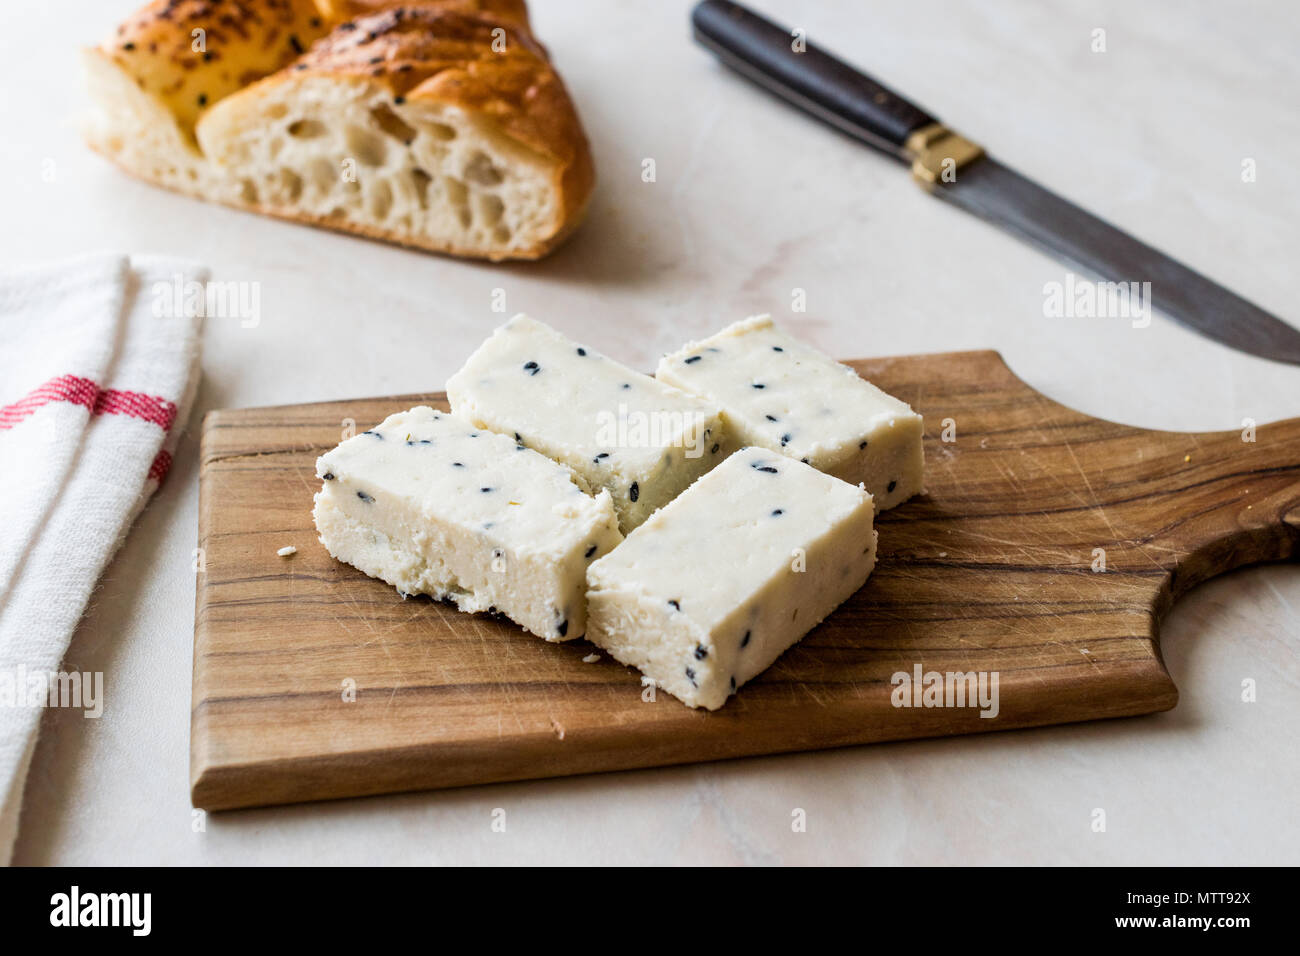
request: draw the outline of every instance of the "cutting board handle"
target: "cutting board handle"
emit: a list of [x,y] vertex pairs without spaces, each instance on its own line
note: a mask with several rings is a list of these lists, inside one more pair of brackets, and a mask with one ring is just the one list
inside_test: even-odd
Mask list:
[[[1043,509],[1060,511],[1062,535],[1075,558],[1101,557],[1107,570],[1146,574],[1165,572],[1153,609],[1156,621],[1177,597],[1207,579],[1246,565],[1300,558],[1300,417],[1261,425],[1247,418],[1236,431],[1188,433],[1141,429],[1093,418],[1047,398],[1016,375],[997,352],[965,353],[969,365],[996,382],[997,402],[1014,402],[1023,408],[1018,416],[1039,423],[1028,435],[1010,435],[1041,468],[1055,472],[1062,493],[1040,503]],[[1005,468],[1006,446],[998,439],[986,451],[1003,455],[999,468]],[[990,409],[990,420],[1007,415],[1004,406]],[[937,435],[942,423],[927,421],[927,430]]]
[[1300,556],[1300,418],[1259,425],[1248,421],[1237,431],[1198,434],[1152,433],[1154,447],[1173,453],[1177,506],[1167,512],[1153,508],[1151,548],[1170,544],[1174,558],[1168,596],[1169,601],[1205,580],[1247,564],[1294,559]]

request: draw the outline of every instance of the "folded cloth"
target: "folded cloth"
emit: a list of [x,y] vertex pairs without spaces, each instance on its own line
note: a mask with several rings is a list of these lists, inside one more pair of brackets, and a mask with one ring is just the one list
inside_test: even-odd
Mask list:
[[95,583],[140,510],[166,474],[198,382],[199,320],[169,293],[187,282],[206,282],[207,272],[190,263],[172,259],[95,255],[41,266],[0,268],[0,457],[7,483],[0,501],[0,866],[11,857],[26,776],[45,703],[67,703],[68,684],[55,676]]

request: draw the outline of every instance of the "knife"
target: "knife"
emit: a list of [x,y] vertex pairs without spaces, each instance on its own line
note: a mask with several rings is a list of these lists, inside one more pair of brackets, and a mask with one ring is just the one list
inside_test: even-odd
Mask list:
[[1251,354],[1273,360],[1300,364],[1300,331],[1220,285],[1015,172],[917,106],[837,58],[807,42],[738,3],[721,0],[702,0],[691,13],[695,39],[730,67],[757,84],[855,138],[911,166],[914,179],[934,195],[993,224],[1065,261],[1073,268],[1107,282],[1150,282],[1150,303],[1169,316],[1205,336]]

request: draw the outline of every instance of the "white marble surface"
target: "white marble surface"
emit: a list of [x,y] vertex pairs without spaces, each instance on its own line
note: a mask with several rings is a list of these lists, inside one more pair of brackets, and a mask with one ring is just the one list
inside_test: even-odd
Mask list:
[[[1243,356],[1157,318],[1144,330],[1113,320],[1044,319],[1041,288],[1065,268],[920,193],[898,167],[754,92],[692,44],[681,0],[535,0],[535,25],[564,73],[590,130],[601,181],[588,224],[563,251],[542,264],[499,267],[454,262],[205,206],[131,181],[80,146],[74,121],[84,102],[73,50],[107,33],[136,0],[8,4],[0,15],[1,254],[7,262],[98,249],[183,253],[211,264],[216,278],[260,282],[263,320],[255,330],[217,319],[205,329],[204,382],[191,426],[209,409],[436,389],[499,319],[490,292],[641,368],[681,340],[753,311],[772,310],[825,350],[844,357],[994,347],[1026,381],[1068,405],[1122,422],[1172,429],[1225,429],[1300,414],[1300,369]],[[205,832],[193,832],[187,786],[197,448],[191,434],[164,486],[105,575],[69,652],[68,666],[107,672],[108,712],[99,722],[50,711],[32,764],[16,863],[970,863],[1300,863],[1296,718],[1300,703],[1300,566],[1272,566],[1233,573],[1191,593],[1165,621],[1162,646],[1183,700],[1172,713],[1125,721],[209,816]],[[868,68],[1023,170],[1295,321],[1300,212],[1295,3],[963,1],[908,4],[763,0],[762,9]],[[791,289],[807,290],[808,314],[790,316]],[[1258,703],[1238,702],[1243,677],[1258,681]],[[1108,53],[1090,53],[1091,30],[1106,29]],[[1106,808],[1108,832],[1090,832],[1092,808]],[[657,160],[657,183],[640,182],[642,158]],[[807,810],[807,833],[791,832],[791,809]],[[507,832],[490,831],[494,807],[508,810]],[[1244,157],[1257,160],[1257,182],[1240,179]]]

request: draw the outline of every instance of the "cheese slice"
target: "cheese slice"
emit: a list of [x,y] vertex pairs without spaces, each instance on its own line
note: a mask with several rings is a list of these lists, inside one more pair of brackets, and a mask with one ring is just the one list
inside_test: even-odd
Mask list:
[[864,484],[882,512],[899,504],[921,490],[923,473],[923,419],[907,405],[859,377],[854,371],[779,330],[767,314],[737,322],[706,339],[692,343],[660,360],[656,378],[721,407],[726,429],[736,443],[766,447],[853,484]]
[[872,498],[866,491],[763,448],[745,448],[732,455],[628,536],[614,551],[592,564],[588,572],[588,639],[624,663],[638,668],[657,685],[693,707],[718,708],[741,686],[756,676],[863,585],[876,561]]
[[500,435],[488,432],[449,414],[421,406],[390,416],[373,429],[352,437],[318,459],[317,473],[324,483],[315,498],[314,516],[320,539],[334,557],[396,587],[403,595],[420,593],[451,601],[463,612],[497,611],[550,642],[581,637],[586,627],[585,576],[590,562],[611,551],[621,540],[609,493],[588,496],[566,468]]
[[499,432],[572,468],[593,489],[608,489],[625,535],[730,453],[717,408],[617,363],[522,314],[497,330],[446,384],[452,411],[482,428]]

